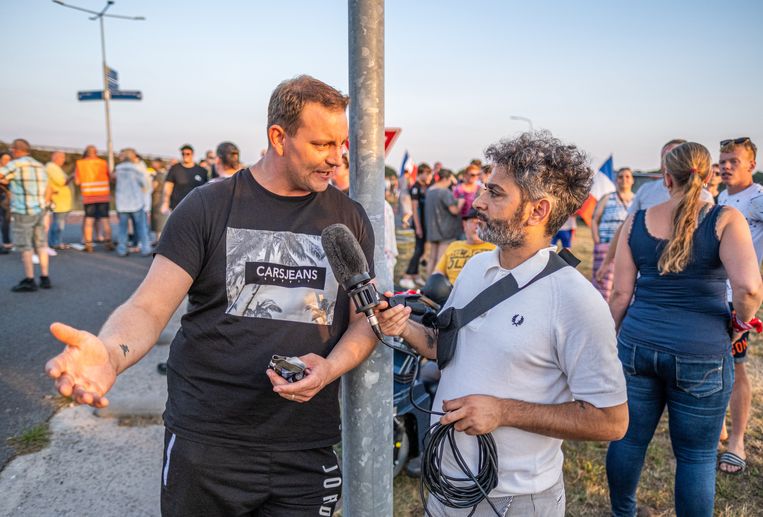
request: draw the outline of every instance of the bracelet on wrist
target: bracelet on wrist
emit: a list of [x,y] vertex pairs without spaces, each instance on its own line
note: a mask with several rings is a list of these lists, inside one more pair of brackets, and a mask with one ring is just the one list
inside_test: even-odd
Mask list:
[[733,329],[738,332],[744,332],[753,330],[758,333],[763,332],[763,322],[755,316],[747,322],[741,321],[734,312],[732,315],[732,320],[731,320]]

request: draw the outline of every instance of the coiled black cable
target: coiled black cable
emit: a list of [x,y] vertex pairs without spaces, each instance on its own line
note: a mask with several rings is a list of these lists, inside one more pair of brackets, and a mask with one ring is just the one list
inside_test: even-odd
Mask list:
[[[472,507],[471,517],[480,501],[486,500],[497,516],[501,517],[501,513],[488,498],[488,493],[498,485],[498,467],[497,448],[491,433],[476,436],[478,443],[478,466],[476,474],[472,472],[457,446],[454,424],[441,425],[438,421],[428,429],[423,453],[421,482],[419,489],[421,501],[427,516],[432,517],[426,506],[425,489],[443,504],[449,507],[462,509]],[[392,345],[382,339],[385,345],[415,358],[413,372],[405,377],[410,377],[409,388],[409,399],[413,407],[427,414],[443,416],[444,413],[423,408],[417,405],[413,397],[412,384],[418,376],[419,362],[420,356],[403,346]],[[442,473],[442,459],[446,444],[451,450],[453,457],[463,476],[450,476]]]
[[[428,430],[429,438],[426,444],[422,464],[422,473],[420,491],[423,504],[423,486],[433,496],[446,506],[462,509],[472,507],[471,516],[484,498],[499,517],[501,514],[487,497],[488,493],[498,485],[498,465],[496,445],[491,433],[474,437],[478,440],[478,463],[477,474],[473,473],[458,449],[455,439],[455,429],[453,424],[443,425],[436,423]],[[463,476],[450,476],[442,473],[442,459],[446,442],[452,452],[455,461]]]

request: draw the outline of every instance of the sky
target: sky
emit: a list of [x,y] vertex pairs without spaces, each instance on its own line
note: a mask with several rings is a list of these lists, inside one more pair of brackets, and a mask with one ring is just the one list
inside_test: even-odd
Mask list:
[[[530,126],[512,116],[528,117],[533,125],[585,150],[596,168],[612,153],[615,167],[629,166],[638,170],[657,169],[661,144],[677,136],[705,144],[717,160],[720,139],[749,135],[760,147],[763,137],[763,3],[758,0],[722,1],[537,0],[533,2],[474,0],[387,0],[385,4],[385,126],[403,128],[386,161],[397,170],[407,149],[414,161],[440,162],[457,171],[499,139],[514,137]],[[348,93],[348,4],[339,0],[292,0],[280,2],[248,0],[116,0],[109,13],[145,16],[145,21],[105,19],[107,64],[119,73],[120,89],[143,91],[143,101],[112,101],[111,108],[114,148],[133,147],[142,153],[176,157],[181,144],[191,143],[199,153],[229,139],[241,148],[244,163],[253,163],[266,146],[266,110],[271,91],[281,81],[306,72]],[[104,149],[106,140],[103,102],[77,102],[76,91],[102,89],[99,26],[86,15],[46,0],[0,0],[5,67],[0,82],[0,139],[27,138],[32,144],[80,149],[91,143]],[[70,4],[99,11],[106,0],[70,0]]]

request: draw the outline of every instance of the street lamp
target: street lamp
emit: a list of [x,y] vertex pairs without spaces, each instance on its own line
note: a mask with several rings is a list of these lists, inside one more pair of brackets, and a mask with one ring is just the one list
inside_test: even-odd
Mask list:
[[104,8],[99,12],[67,4],[60,0],[51,0],[56,4],[93,15],[88,18],[92,21],[99,20],[101,41],[102,59],[103,93],[103,97],[105,109],[107,140],[107,150],[109,171],[114,171],[114,158],[110,118],[110,102],[111,94],[108,83],[108,68],[106,62],[105,54],[104,17],[132,20],[146,20],[141,16],[128,16],[109,14],[105,12],[115,3],[114,0],[108,0]]
[[530,132],[533,133],[533,125],[531,119],[526,117],[520,116],[510,116],[510,119],[515,120],[519,120],[524,121],[528,123]]

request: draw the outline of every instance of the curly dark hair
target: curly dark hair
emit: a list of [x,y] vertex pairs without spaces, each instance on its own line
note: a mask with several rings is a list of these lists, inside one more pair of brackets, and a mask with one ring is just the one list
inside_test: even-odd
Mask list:
[[485,153],[486,158],[495,166],[503,166],[512,175],[522,194],[522,202],[535,201],[547,196],[551,201],[551,211],[546,227],[546,234],[554,235],[562,226],[569,216],[579,209],[589,195],[593,180],[593,172],[589,165],[589,160],[586,154],[575,146],[564,144],[549,132],[550,131],[527,132],[512,140],[503,140],[488,147]]

